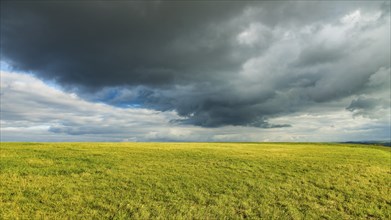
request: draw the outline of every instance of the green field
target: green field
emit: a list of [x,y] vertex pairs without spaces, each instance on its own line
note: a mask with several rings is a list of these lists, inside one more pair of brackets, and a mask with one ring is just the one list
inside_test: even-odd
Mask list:
[[0,213],[2,219],[87,219],[232,219],[248,218],[253,219],[390,219],[391,215],[391,148],[362,145],[331,144],[223,143],[41,143],[1,143]]

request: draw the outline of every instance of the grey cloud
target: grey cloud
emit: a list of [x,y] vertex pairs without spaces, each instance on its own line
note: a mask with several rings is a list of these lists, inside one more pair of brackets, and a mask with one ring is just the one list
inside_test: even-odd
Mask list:
[[357,99],[353,100],[347,109],[351,111],[353,111],[359,109],[365,109],[369,110],[374,108],[380,104],[380,105],[382,104],[381,100],[372,98],[366,98],[360,97]]
[[110,129],[109,130],[104,128],[105,127],[100,128],[92,127],[84,127],[86,126],[79,127],[75,126],[67,127],[61,127],[53,126],[48,129],[49,132],[60,133],[64,133],[72,135],[76,135],[95,134],[114,134],[118,132],[118,131]]
[[[118,106],[139,106],[160,111],[176,111],[181,118],[172,122],[209,127],[215,127],[229,125],[267,128],[288,127],[288,123],[276,124],[268,122],[271,118],[302,111],[311,106],[357,96],[370,90],[378,90],[372,84],[380,77],[371,77],[380,69],[390,69],[389,12],[386,8],[388,2],[323,2],[299,2],[295,1],[261,2],[214,2],[117,1],[53,2],[6,1],[1,3],[1,56],[16,70],[31,72],[44,80],[54,80],[65,88],[88,100],[98,101]],[[85,133],[87,128],[75,131],[64,128],[51,127],[54,132]],[[359,10],[361,18],[352,17],[352,23],[343,23],[341,19]],[[42,100],[42,105],[53,105]]]
[[[180,118],[172,112],[161,113],[156,111],[144,109],[125,109],[113,107],[108,105],[89,102],[82,100],[74,94],[66,93],[50,87],[35,78],[31,76],[13,73],[1,72],[1,86],[2,90],[1,101],[1,134],[7,137],[30,135],[38,134],[36,139],[41,140],[54,135],[66,138],[62,135],[80,136],[79,139],[85,140],[94,135],[99,140],[113,140],[118,141],[124,138],[131,138],[139,140],[146,140],[145,134],[152,131],[165,130],[168,121]],[[3,88],[7,88],[4,92]]]
[[315,45],[306,49],[303,50],[300,54],[298,58],[297,65],[299,66],[316,65],[320,64],[331,63],[337,61],[338,61],[343,57],[344,53],[343,49],[335,47],[336,48],[328,48],[321,44],[322,45]]
[[[352,119],[352,112],[340,108],[341,103],[337,101],[332,110],[327,102],[317,105],[305,105],[306,109],[273,118],[267,122],[260,120],[263,128],[244,126],[224,126],[217,128],[207,128],[168,122],[186,119],[171,111],[162,112],[150,110],[143,108],[120,108],[86,101],[73,94],[61,91],[57,88],[51,87],[32,76],[24,74],[1,72],[1,88],[7,88],[7,92],[2,92],[1,102],[0,141],[7,141],[337,141],[360,140],[386,140],[390,134],[390,125],[389,108],[383,108],[382,112],[376,111],[379,116],[371,119],[359,115]],[[282,103],[288,103],[282,108],[288,108],[294,98],[298,104],[303,101],[290,93],[285,95],[283,102],[271,99],[267,102],[270,106],[267,111],[273,110]],[[242,99],[240,104],[249,103],[258,103],[255,101]],[[374,75],[382,76],[384,71],[380,70]],[[372,96],[379,97],[377,92]],[[262,129],[266,127],[274,129]],[[367,99],[371,97],[361,97]]]
[[61,83],[79,85],[91,88],[98,88],[106,86],[127,85],[137,85],[141,84],[157,86],[204,78],[214,69],[222,70],[232,68],[235,62],[229,57],[231,48],[228,44],[230,32],[220,31],[226,27],[221,23],[241,12],[245,5],[240,3],[232,3],[223,5],[212,2],[190,2],[186,3],[174,2],[89,2],[5,2],[2,8],[2,54],[15,68],[36,73],[42,77],[54,79]]
[[378,118],[383,117],[380,115],[387,115],[387,113],[390,118],[390,105],[391,103],[389,97],[387,101],[387,99],[378,98],[366,97],[359,97],[357,98],[352,100],[350,104],[346,109],[354,113],[354,115],[358,116],[359,115],[366,117],[373,118]]

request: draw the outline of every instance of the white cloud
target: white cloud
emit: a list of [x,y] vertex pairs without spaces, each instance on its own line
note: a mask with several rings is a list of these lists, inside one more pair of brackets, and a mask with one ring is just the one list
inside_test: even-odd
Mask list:
[[346,15],[340,19],[341,23],[346,24],[353,24],[359,22],[360,18],[361,18],[361,14],[360,10],[357,10],[351,13]]
[[124,136],[127,138],[142,138],[145,132],[161,127],[166,126],[170,120],[180,119],[174,112],[159,112],[147,109],[131,108],[119,108],[100,103],[95,103],[84,101],[76,95],[72,93],[67,93],[51,87],[30,75],[6,72],[1,72],[1,113],[2,119],[1,124],[2,140],[9,140],[8,134],[12,136],[19,132],[20,136],[30,135],[28,131],[39,132],[42,134],[46,134],[51,137],[55,135],[59,136],[61,140],[70,135],[82,135],[81,140],[84,136],[95,135],[98,140],[116,140]]
[[247,45],[250,46],[254,46],[257,44],[261,46],[263,46],[269,42],[272,39],[273,35],[272,31],[267,27],[266,26],[261,24],[262,23],[252,23],[247,28],[237,35],[237,40],[239,44]]
[[293,126],[285,129],[285,135],[281,133],[281,137],[287,141],[292,140],[321,141],[344,141],[367,140],[386,140],[390,138],[390,120],[389,115],[386,114],[380,118],[373,119],[361,116],[353,116],[351,112],[340,110],[335,110],[335,111],[316,113],[304,113],[280,117],[271,120],[272,123],[289,123]]
[[[338,105],[333,109],[329,107],[323,111],[309,109],[305,112],[273,118],[269,123],[280,124],[290,124],[290,127],[267,129],[238,126],[226,126],[218,128],[205,128],[188,125],[175,124],[169,121],[181,118],[174,112],[162,112],[139,108],[120,108],[104,104],[85,101],[76,95],[62,91],[55,87],[50,86],[30,75],[2,71],[1,76],[1,141],[337,141],[360,140],[383,140],[389,138],[389,129],[390,124],[389,115],[385,114],[381,117],[372,118],[359,115],[355,116],[353,112],[345,110]],[[373,77],[375,83],[378,77],[383,77],[385,69],[381,69]]]

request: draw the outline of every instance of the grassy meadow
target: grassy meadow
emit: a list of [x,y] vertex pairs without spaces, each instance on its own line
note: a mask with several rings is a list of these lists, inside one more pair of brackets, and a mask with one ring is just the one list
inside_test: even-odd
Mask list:
[[391,148],[349,144],[253,143],[1,143],[0,178],[0,215],[2,219],[210,219],[239,219],[244,218],[259,219],[391,219]]

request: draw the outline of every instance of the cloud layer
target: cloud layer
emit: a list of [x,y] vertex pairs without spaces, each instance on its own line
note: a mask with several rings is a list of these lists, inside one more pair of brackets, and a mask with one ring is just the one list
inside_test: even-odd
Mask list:
[[[383,140],[388,138],[390,133],[390,108],[375,105],[357,104],[362,101],[353,101],[349,111],[340,108],[340,104],[334,104],[333,108],[325,108],[321,106],[317,106],[304,112],[292,114],[271,119],[271,124],[293,124],[289,127],[278,127],[267,129],[244,126],[225,126],[218,128],[204,128],[197,126],[174,123],[182,118],[172,111],[163,112],[141,108],[121,108],[105,104],[85,101],[75,94],[62,91],[57,87],[53,87],[30,75],[2,71],[0,75],[1,79],[1,106],[0,137],[1,141],[337,141],[360,140]],[[362,110],[368,106],[375,106],[375,111]],[[376,111],[377,115],[367,115]],[[348,104],[348,98],[343,104]],[[365,100],[374,98],[366,97]]]
[[[288,121],[280,122],[274,119],[294,114],[301,115],[314,108],[320,113],[338,110],[378,120],[382,111],[389,109],[390,101],[390,6],[388,1],[364,2],[322,2],[281,1],[275,2],[213,2],[116,1],[112,2],[96,1],[75,2],[55,1],[6,1],[1,3],[1,55],[12,71],[28,72],[45,81],[53,81],[65,90],[88,102],[99,102],[107,104],[107,108],[121,108],[125,111],[137,111],[141,109],[177,115],[170,123],[205,127],[244,126],[266,128],[288,128],[295,125]],[[80,128],[75,132],[70,124],[69,128],[51,127],[52,132],[81,133],[88,128]],[[18,117],[10,113],[6,117]]]

